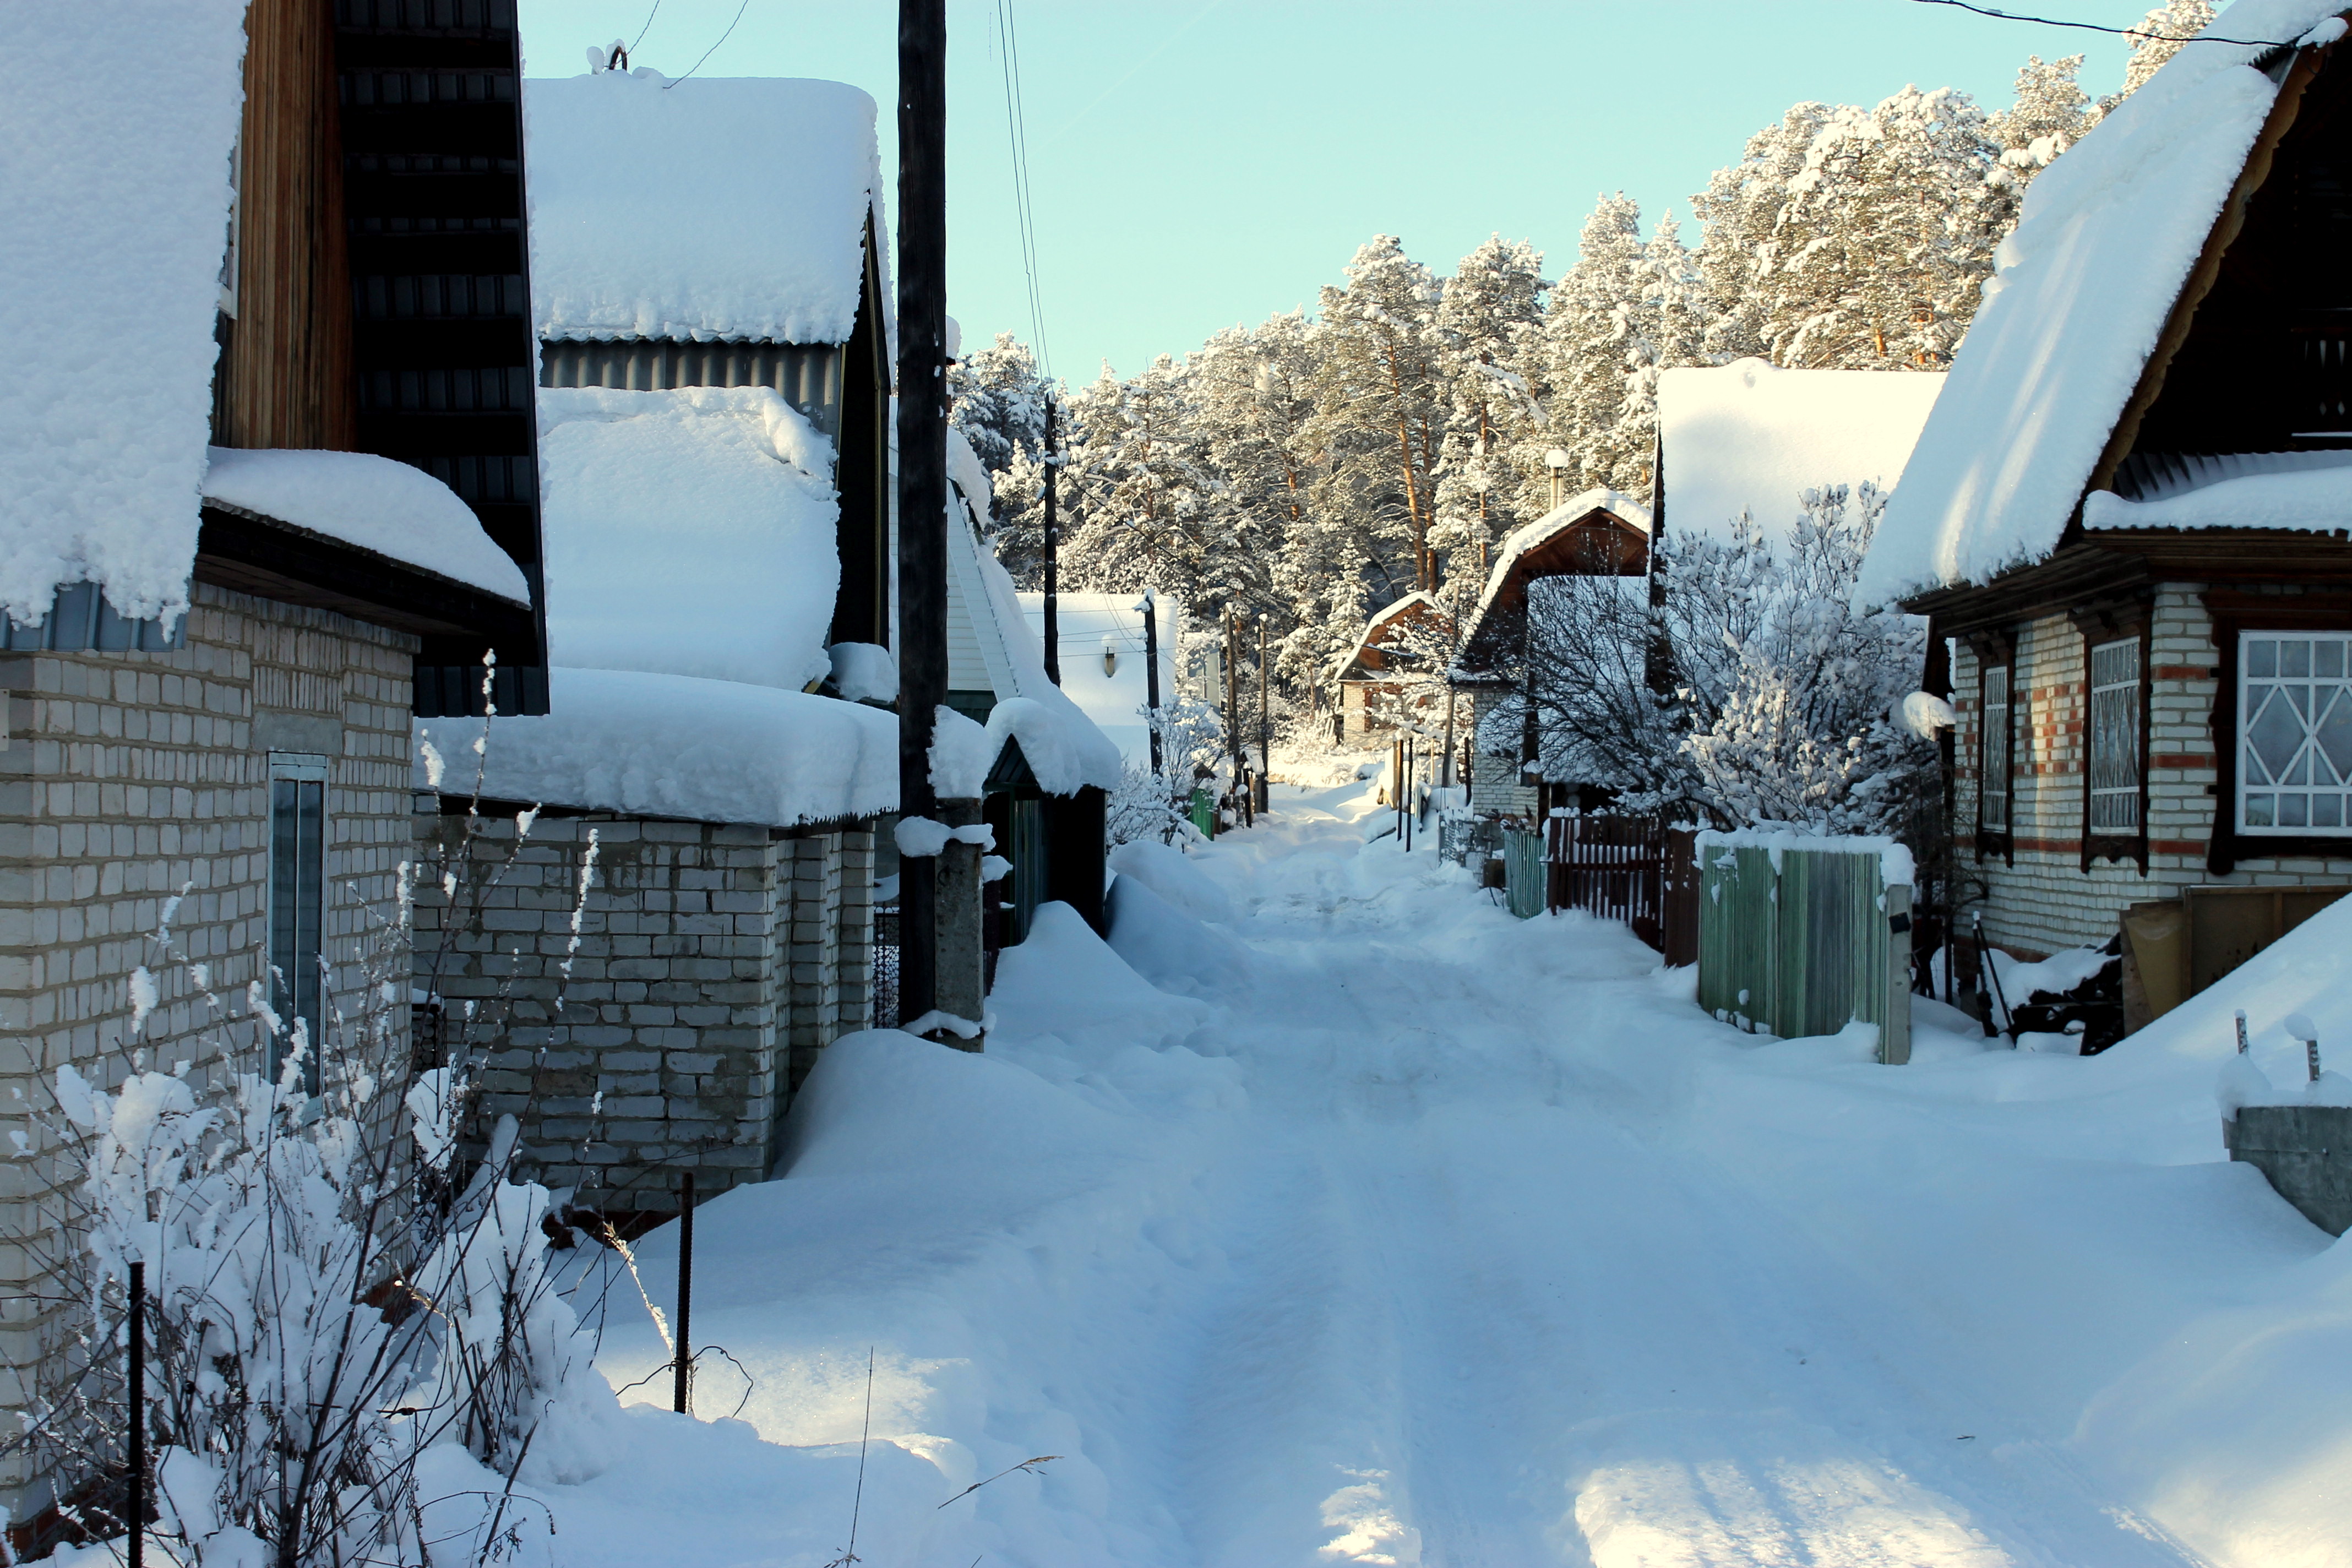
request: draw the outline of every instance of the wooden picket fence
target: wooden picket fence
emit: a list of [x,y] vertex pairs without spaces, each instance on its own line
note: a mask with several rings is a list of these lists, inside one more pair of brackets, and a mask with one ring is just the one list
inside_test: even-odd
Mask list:
[[1524,917],[1573,909],[1626,923],[1640,941],[1662,952],[1669,963],[1688,964],[1696,961],[1698,916],[1693,829],[1672,827],[1655,815],[1598,814],[1550,816],[1540,833],[1506,830],[1507,899],[1513,912]]
[[1906,1063],[1910,1054],[1910,885],[1884,880],[1885,858],[1879,840],[1823,838],[1795,844],[1759,836],[1706,833],[1697,837],[1700,882],[1697,1000],[1713,1015],[1738,1026],[1790,1038],[1832,1034],[1856,1019],[1879,1026],[1880,1061]]

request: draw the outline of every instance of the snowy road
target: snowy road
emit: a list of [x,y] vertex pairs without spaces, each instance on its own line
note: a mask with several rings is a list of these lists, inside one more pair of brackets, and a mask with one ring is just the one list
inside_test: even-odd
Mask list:
[[[882,1035],[836,1047],[804,1102],[793,1174],[705,1209],[696,1337],[727,1344],[757,1378],[740,1426],[635,1416],[682,1458],[673,1483],[709,1499],[708,1563],[824,1563],[845,1547],[870,1345],[878,1372],[856,1552],[871,1564],[1425,1565],[2056,1565],[2351,1561],[2339,1507],[2352,1445],[2343,1361],[2352,1318],[2341,1262],[2245,1168],[2218,1163],[2205,1068],[2022,1057],[1923,1029],[1921,1066],[1880,1069],[1856,1039],[1759,1044],[1708,1021],[1622,929],[1573,917],[1517,923],[1434,858],[1360,842],[1358,796],[1295,793],[1272,824],[1230,837],[1160,883],[1177,903],[1128,894],[1113,940],[1134,972],[1070,920],[1006,954],[988,1055],[971,1058]],[[2225,1387],[2197,1405],[2180,1347],[2257,1319],[2273,1361],[2336,1363],[2292,1384],[2309,1407],[2298,1447],[2265,1438]],[[604,1364],[618,1383],[660,1359],[651,1334],[616,1305]],[[1047,1453],[1054,1462],[939,1508],[959,1488]],[[670,1268],[658,1235],[645,1254],[654,1279]]]

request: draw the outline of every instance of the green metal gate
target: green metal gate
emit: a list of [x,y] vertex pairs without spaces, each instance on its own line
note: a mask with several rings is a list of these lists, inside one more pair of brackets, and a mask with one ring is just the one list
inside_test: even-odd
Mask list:
[[1549,869],[1545,858],[1543,835],[1507,827],[1503,832],[1507,906],[1512,914],[1525,920],[1545,912],[1548,905]]
[[1703,833],[1696,843],[1700,872],[1698,1001],[1714,1016],[1738,1026],[1790,1038],[1832,1034],[1856,1019],[1879,1026],[1881,1061],[1897,1065],[1909,1060],[1910,885],[1883,881],[1888,847],[1883,840],[1821,838],[1797,847],[1787,836]]

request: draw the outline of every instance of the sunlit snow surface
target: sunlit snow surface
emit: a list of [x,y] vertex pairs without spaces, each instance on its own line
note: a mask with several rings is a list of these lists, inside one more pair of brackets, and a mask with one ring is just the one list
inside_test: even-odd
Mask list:
[[[875,1568],[964,1563],[1255,1568],[1334,1563],[1687,1565],[2315,1564],[2352,1561],[2352,1516],[2339,1503],[2352,1453],[2352,1259],[2221,1154],[2212,1088],[2238,1004],[2252,1011],[2258,1060],[2282,1083],[2301,1061],[2277,1019],[2305,1011],[2327,1040],[2352,1037],[2352,911],[2326,915],[2158,1027],[2092,1060],[1991,1050],[1951,1012],[1922,1007],[1913,1067],[1877,1068],[1861,1038],[1771,1042],[1714,1024],[1622,929],[1575,916],[1515,921],[1436,858],[1362,841],[1370,798],[1356,786],[1277,793],[1277,816],[1192,858],[1233,903],[1230,923],[1184,869],[1143,863],[1117,942],[1147,969],[1190,952],[1200,973],[1152,984],[1057,908],[1003,962],[986,1055],[966,1055],[884,1033],[831,1048],[796,1112],[792,1174],[706,1205],[698,1224],[695,1339],[726,1347],[756,1381],[734,1423],[742,1381],[712,1356],[691,1425],[666,1413],[667,1373],[631,1394],[630,1453],[585,1486],[537,1489],[562,1521],[551,1545],[566,1563],[823,1564],[847,1546],[871,1354],[872,1426],[856,1552]],[[602,1368],[617,1386],[656,1371],[663,1352],[626,1282],[611,1291]],[[668,1306],[674,1226],[640,1248],[656,1300]],[[1039,1455],[1061,1457],[941,1508],[966,1485]]]

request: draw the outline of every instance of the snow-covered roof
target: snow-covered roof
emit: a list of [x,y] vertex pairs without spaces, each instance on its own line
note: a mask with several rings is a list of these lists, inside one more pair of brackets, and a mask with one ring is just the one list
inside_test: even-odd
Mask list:
[[987,726],[995,750],[1008,738],[1019,739],[1024,757],[1043,791],[1066,796],[1086,786],[1115,789],[1122,777],[1122,752],[1068,695],[1045,677],[1042,643],[1030,627],[1010,574],[992,552],[980,547],[970,529],[952,520],[949,530],[951,564],[966,569],[967,604],[976,622],[985,626],[1005,659],[1006,684],[995,687],[998,700]]
[[839,582],[831,444],[772,389],[748,387],[639,392],[594,388],[539,390],[547,616],[552,662],[576,668],[631,669],[799,689],[831,671],[826,648]]
[[0,611],[20,621],[42,621],[59,584],[93,580],[118,613],[137,619],[184,610],[197,539],[216,348],[214,334],[231,200],[231,156],[241,117],[244,0],[127,0],[123,3],[45,7],[9,30],[9,81],[0,109],[0,334],[12,362],[0,384]]
[[[1148,766],[1150,731],[1142,713],[1149,700],[1140,594],[1065,593],[1058,595],[1057,625],[1063,691],[1112,742],[1128,761]],[[1181,607],[1175,598],[1156,595],[1160,689],[1163,705],[1172,701],[1177,692],[1176,645],[1181,622]],[[1028,630],[1039,640],[1042,659],[1044,595],[1023,591],[1017,595]],[[1107,676],[1102,664],[1106,646],[1116,653],[1116,669]]]
[[1480,615],[1512,577],[1524,555],[1548,542],[1596,510],[1603,510],[1646,534],[1652,530],[1651,509],[1630,496],[1603,488],[1595,488],[1580,493],[1506,536],[1494,559],[1479,607]]
[[[491,721],[481,765],[487,797],[635,815],[777,826],[872,816],[895,809],[898,802],[898,724],[894,714],[865,705],[763,686],[660,674],[557,668],[551,669],[550,715],[539,717],[502,716]],[[414,721],[417,785],[460,796],[474,792],[482,720],[438,717]]]
[[487,536],[474,512],[446,485],[408,464],[369,454],[336,451],[214,447],[201,489],[205,500],[313,532],[520,604],[530,603],[529,585],[520,567]]
[[1717,367],[1669,369],[1660,375],[1657,396],[1662,447],[1662,514],[1670,531],[1729,539],[1734,521],[1744,510],[1767,537],[1780,537],[1803,513],[1800,495],[1810,489],[1873,482],[1884,491],[1895,487],[1946,378],[1942,373],[1783,369],[1752,357]]
[[611,71],[526,82],[534,321],[541,337],[729,339],[831,344],[850,337],[862,292],[866,221],[883,235],[875,100],[842,82],[779,79],[665,79],[652,72]]
[[2084,500],[2083,522],[2090,530],[2240,528],[2333,532],[2352,530],[2352,451],[2302,452],[2189,457],[2174,459],[2174,471],[2137,488],[2131,499],[2108,489],[2091,492]]
[[[1933,585],[1987,581],[2006,569],[2046,557],[2056,546],[2273,105],[2279,83],[2252,63],[2266,50],[2260,45],[2213,42],[2183,48],[2030,186],[2019,225],[1997,251],[1995,274],[1874,540],[1857,592],[1874,601]],[[2218,38],[2325,41],[2345,0],[2238,0],[2205,30]]]
[[1443,607],[1429,591],[1418,590],[1384,606],[1370,616],[1358,642],[1344,658],[1334,661],[1334,667],[1342,672],[1353,667],[1381,638],[1380,634],[1401,617],[1416,608],[1444,616]]
[[1651,509],[1630,496],[1603,488],[1594,488],[1580,493],[1506,536],[1492,563],[1489,577],[1476,606],[1464,628],[1461,647],[1467,651],[1478,639],[1497,600],[1517,576],[1523,558],[1600,510],[1647,535],[1653,530]]

